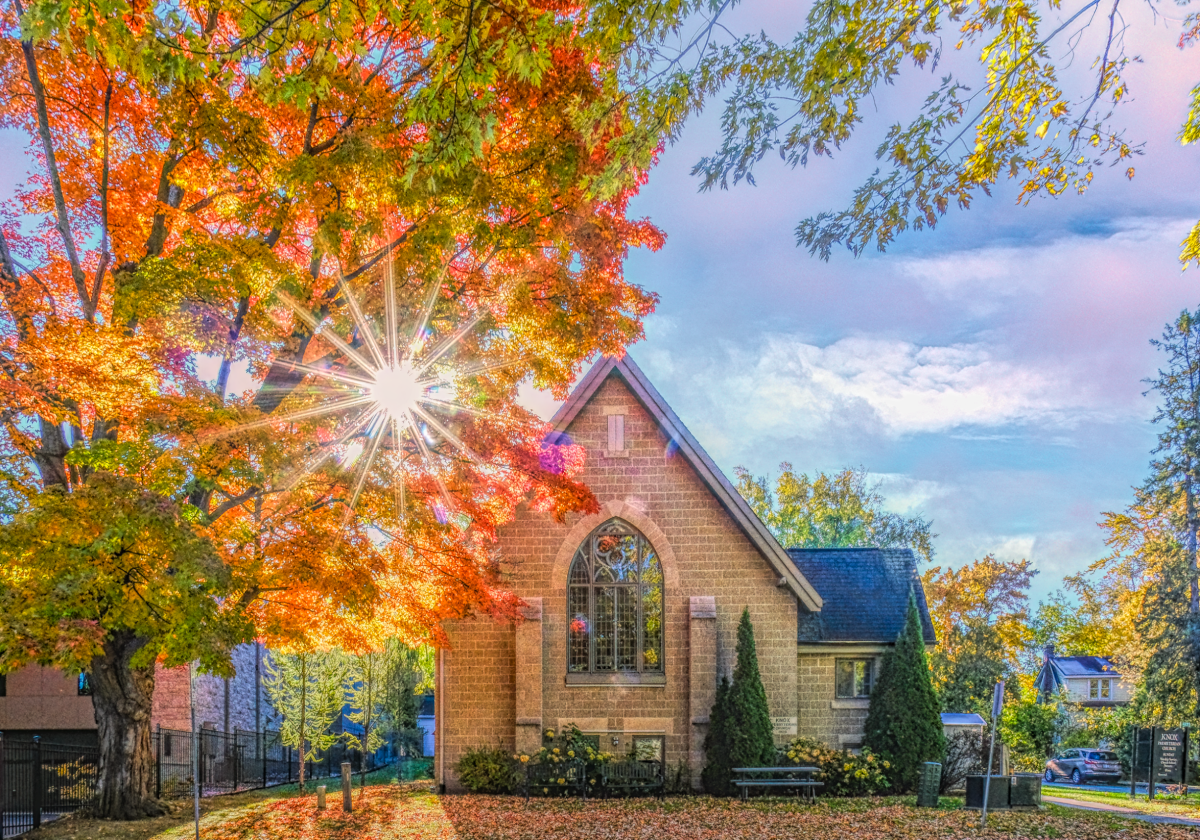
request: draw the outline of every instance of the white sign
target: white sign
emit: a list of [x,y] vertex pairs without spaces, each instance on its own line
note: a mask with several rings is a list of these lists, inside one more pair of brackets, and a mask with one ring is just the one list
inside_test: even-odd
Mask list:
[[796,735],[798,730],[798,717],[771,717],[774,733],[778,735]]

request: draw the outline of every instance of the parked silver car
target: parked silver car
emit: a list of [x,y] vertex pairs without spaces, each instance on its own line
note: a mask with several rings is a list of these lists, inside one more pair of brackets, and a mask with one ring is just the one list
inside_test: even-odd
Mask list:
[[1046,761],[1044,781],[1051,782],[1058,778],[1068,778],[1075,784],[1082,784],[1092,781],[1099,781],[1113,784],[1120,780],[1122,771],[1117,754],[1111,751],[1088,748],[1066,749],[1059,755]]

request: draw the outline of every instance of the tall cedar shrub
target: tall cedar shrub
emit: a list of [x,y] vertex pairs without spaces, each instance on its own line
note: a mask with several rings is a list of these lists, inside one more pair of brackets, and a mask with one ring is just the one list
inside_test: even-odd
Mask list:
[[910,592],[906,621],[893,650],[885,654],[871,699],[865,729],[865,745],[890,763],[890,773],[893,789],[899,792],[915,789],[923,762],[943,760],[945,743],[940,714],[940,705],[932,682],[915,594]]
[[705,737],[704,746],[706,757],[706,763],[701,775],[702,786],[709,793],[715,795],[728,795],[732,773],[728,748],[729,706],[730,685],[727,675],[723,674],[717,687],[715,701],[710,714],[709,730]]
[[776,751],[766,695],[759,672],[753,629],[748,608],[744,608],[739,625],[737,643],[737,660],[732,683],[722,680],[710,720],[710,731],[705,743],[708,762],[702,776],[705,789],[716,795],[730,795],[734,793],[731,777],[731,767],[771,766],[775,763]]

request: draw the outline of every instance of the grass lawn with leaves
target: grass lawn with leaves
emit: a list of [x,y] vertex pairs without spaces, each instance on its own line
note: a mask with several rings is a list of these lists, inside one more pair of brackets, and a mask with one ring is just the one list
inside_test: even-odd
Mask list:
[[[961,810],[961,800],[944,800],[942,809],[915,809],[912,798],[819,800],[814,806],[780,798],[744,802],[703,797],[578,802],[562,799],[524,801],[519,797],[434,796],[428,782],[376,784],[368,787],[361,801],[356,791],[354,814],[342,814],[339,800],[331,797],[329,810],[316,812],[315,796],[283,791],[261,791],[209,800],[200,826],[203,840],[489,840],[684,840],[794,840],[799,837],[852,838],[856,840],[1001,837],[1040,838],[1079,838],[1083,840],[1182,840],[1194,837],[1193,829],[1144,823],[1114,815],[1051,806],[1040,812],[991,814],[987,831],[979,831],[979,813]],[[170,824],[118,823],[67,819],[29,836],[31,840],[184,840],[193,836],[193,825],[184,813],[171,818]]]
[[1192,793],[1185,797],[1181,796],[1158,794],[1154,800],[1148,800],[1146,794],[1140,794],[1134,799],[1130,799],[1128,794],[1082,788],[1047,788],[1042,789],[1044,795],[1076,800],[1082,803],[1094,803],[1134,809],[1150,814],[1158,814],[1194,818],[1200,818],[1200,792]]

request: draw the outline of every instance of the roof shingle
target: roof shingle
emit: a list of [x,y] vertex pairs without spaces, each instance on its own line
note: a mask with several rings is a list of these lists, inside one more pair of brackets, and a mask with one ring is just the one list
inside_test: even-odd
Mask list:
[[788,555],[806,580],[817,590],[824,604],[820,612],[799,611],[798,636],[799,642],[853,642],[894,643],[903,626],[908,605],[909,591],[915,592],[926,644],[936,644],[936,634],[932,625],[913,553],[908,549],[853,548],[818,549],[793,549],[786,550]]

